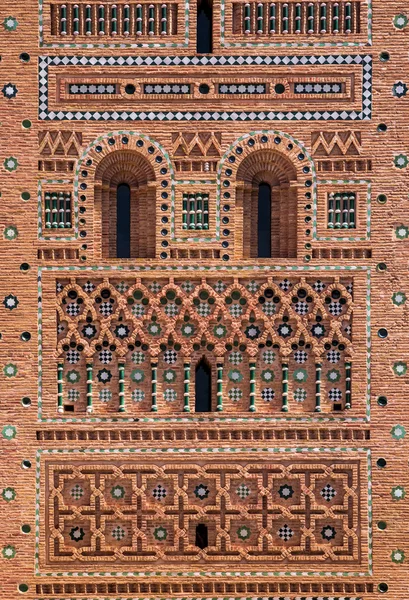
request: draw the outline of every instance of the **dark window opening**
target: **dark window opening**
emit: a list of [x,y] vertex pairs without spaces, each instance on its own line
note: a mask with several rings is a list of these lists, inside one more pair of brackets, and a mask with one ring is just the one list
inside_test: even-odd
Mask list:
[[195,388],[195,412],[212,412],[211,401],[211,370],[209,365],[208,365],[203,358],[196,367]]
[[206,54],[212,52],[212,21],[213,17],[212,12],[212,4],[211,0],[198,0],[197,7],[197,54]]
[[271,258],[271,216],[272,218],[271,209],[271,186],[268,184],[263,182],[259,184],[258,195],[258,257],[263,258]]
[[131,258],[131,229],[130,225],[131,217],[130,211],[131,203],[131,199],[130,188],[128,184],[120,184],[117,188],[117,224],[116,231],[117,235],[116,246],[116,254],[117,258]]
[[196,532],[195,545],[201,549],[208,547],[208,529],[206,525],[202,524],[198,524],[196,527]]

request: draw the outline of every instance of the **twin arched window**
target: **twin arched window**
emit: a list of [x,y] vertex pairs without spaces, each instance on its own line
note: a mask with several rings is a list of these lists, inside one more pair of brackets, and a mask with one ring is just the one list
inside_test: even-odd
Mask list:
[[[156,184],[154,171],[148,160],[138,153],[131,150],[120,150],[104,157],[98,166],[95,178],[95,240],[101,240],[100,246],[96,245],[96,254],[103,258],[154,258],[156,250]],[[273,150],[255,151],[244,159],[237,171],[236,204],[236,225],[238,229],[242,228],[242,258],[292,258],[297,256],[297,205],[296,172],[291,162]]]

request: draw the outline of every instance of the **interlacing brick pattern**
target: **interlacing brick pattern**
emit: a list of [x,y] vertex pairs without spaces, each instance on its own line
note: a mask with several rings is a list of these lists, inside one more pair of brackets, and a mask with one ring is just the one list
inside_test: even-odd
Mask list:
[[[264,563],[336,563],[351,565],[360,563],[361,533],[359,497],[364,465],[355,457],[349,460],[332,459],[316,460],[297,457],[251,460],[231,459],[202,461],[174,459],[165,463],[145,456],[142,462],[129,459],[120,461],[95,459],[85,461],[49,462],[46,466],[45,533],[50,540],[46,562],[51,565],[83,563],[103,565],[117,563],[156,563],[164,560],[175,565],[201,561],[213,564]],[[197,543],[197,526],[207,529],[207,545]]]
[[[292,412],[313,412],[318,408],[325,412],[348,408],[347,383],[353,358],[352,335],[352,280],[346,277],[242,278],[163,279],[133,278],[78,278],[57,280],[57,359],[61,367],[64,403],[73,402],[75,412],[85,412],[88,397],[88,413],[92,394],[92,412],[118,412],[120,384],[122,380],[122,412],[138,413],[152,410],[152,382],[155,382],[155,408],[160,412],[185,412],[193,402],[195,367],[204,356],[214,372],[218,366],[217,379],[220,385],[218,411],[235,412],[245,411],[272,412],[288,409]],[[316,379],[320,377],[320,394],[317,394]],[[289,389],[283,390],[283,381]]]

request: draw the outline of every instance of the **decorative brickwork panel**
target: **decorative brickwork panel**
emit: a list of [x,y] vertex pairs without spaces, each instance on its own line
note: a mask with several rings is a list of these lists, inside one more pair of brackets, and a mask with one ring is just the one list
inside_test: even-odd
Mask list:
[[362,135],[360,131],[344,130],[346,131],[314,131],[311,135],[312,155],[314,156],[316,167],[318,173],[341,173],[345,172],[356,173],[372,172],[372,160],[363,156],[362,139]]
[[59,131],[57,130],[53,131],[41,130],[38,135],[39,145],[39,155],[47,157],[59,157],[63,156],[78,157],[80,153],[82,142],[82,133],[63,130]]
[[[371,55],[303,56],[243,56],[235,54],[230,56],[198,56],[188,57],[156,56],[115,57],[99,56],[45,56],[40,58],[39,71],[40,88],[39,103],[39,116],[40,120],[101,121],[164,121],[225,121],[240,122],[247,117],[254,121],[315,121],[340,120],[357,121],[370,119],[372,108],[372,59]],[[173,84],[180,79],[182,62],[184,68],[189,66],[189,74],[185,82],[194,85],[194,92],[186,103],[180,101],[181,95],[161,94],[155,100],[150,93],[135,107],[132,94],[123,93],[121,101],[109,101],[110,94],[84,103],[79,95],[74,105],[73,100],[61,102],[59,91],[61,87],[56,83],[57,73],[60,80],[71,74],[74,65],[77,77],[88,83],[91,75],[98,69],[100,80],[112,81],[112,73],[121,79],[125,93],[128,82],[135,87],[135,81],[151,82],[160,85]],[[220,101],[226,99],[226,94],[217,94],[218,85],[228,83],[270,83],[270,94],[260,94],[256,105],[251,104],[253,95],[248,93],[229,95],[229,105],[220,111]],[[294,82],[305,82],[305,67],[311,69],[309,80],[317,84],[343,82],[344,93],[330,93],[327,99],[324,94],[294,94]],[[253,77],[242,77],[237,70],[233,80],[229,73],[233,68],[242,66],[245,62]]]
[[352,408],[351,377],[354,357],[352,324],[353,302],[353,280],[347,277],[333,278],[257,277],[253,279],[211,279],[81,278],[57,279],[57,336],[58,406],[60,411],[109,413],[122,412],[190,412],[194,405],[195,367],[204,356],[212,371],[212,410],[219,412],[327,412]]
[[55,131],[40,130],[38,135],[39,153],[38,170],[44,172],[57,172],[70,173],[74,171],[77,156],[79,156],[82,144],[82,133],[65,130]]
[[[129,457],[104,459],[100,457],[53,459],[47,456],[43,465],[44,513],[44,529],[40,534],[46,538],[45,565],[63,569],[83,569],[92,568],[127,569],[126,565],[159,565],[198,564],[239,566],[246,564],[270,569],[292,564],[308,568],[320,564],[320,569],[340,568],[354,570],[365,564],[362,552],[367,542],[366,474],[365,458],[354,452],[348,459],[341,456],[323,456],[319,459],[295,454],[284,458],[262,455],[256,458],[230,457],[218,458],[175,457],[164,462],[148,452],[143,458]],[[205,528],[206,540],[197,536]]]
[[183,79],[177,74],[170,76],[165,73],[162,77],[150,76],[139,76],[129,73],[124,77],[69,76],[59,78],[58,97],[60,102],[75,104],[102,102],[107,106],[112,103],[117,104],[126,101],[152,102],[177,99],[182,100],[196,101],[206,95],[207,102],[229,95],[231,102],[236,101],[247,102],[251,96],[273,102],[311,100],[323,98],[328,102],[353,101],[353,88],[355,84],[355,77],[351,74],[347,75],[341,70],[337,76],[327,75],[323,69],[322,74],[307,80],[301,75],[286,75],[285,78],[268,74],[254,73],[255,77],[250,83],[240,78],[228,78],[221,76],[212,77],[209,84],[202,84],[202,75],[197,79],[192,77]]
[[[107,593],[112,594],[125,593],[132,594],[139,593],[145,597],[147,593],[154,594],[161,593],[212,594],[230,594],[235,593],[240,600],[247,598],[240,595],[246,592],[250,594],[259,593],[287,593],[290,584],[271,580],[254,582],[207,580],[192,582],[188,580],[180,583],[168,582],[159,584],[148,580],[140,582],[121,582],[113,581],[107,584],[98,578],[98,583],[94,582],[84,584],[71,582],[66,584],[54,583],[36,584],[37,593],[41,593],[45,597],[67,590],[70,594],[75,593],[82,594],[86,586],[87,593]],[[298,591],[303,593],[311,588],[317,593],[322,590],[326,593],[325,600],[362,600],[362,592],[372,593],[374,589],[374,583],[345,583],[337,581],[329,583],[317,583],[291,582],[291,588],[294,594]],[[345,590],[350,594],[355,591],[360,596],[328,596],[329,590],[338,594]],[[285,600],[299,600],[299,596],[286,595]],[[269,600],[282,600],[283,596],[270,595]],[[322,600],[322,596],[307,596],[308,600]],[[186,596],[186,600],[196,600],[199,596]]]

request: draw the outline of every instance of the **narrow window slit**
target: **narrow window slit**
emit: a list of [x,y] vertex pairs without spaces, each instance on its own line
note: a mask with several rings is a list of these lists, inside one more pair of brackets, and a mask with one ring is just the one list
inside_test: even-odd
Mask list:
[[116,242],[117,249],[116,256],[119,258],[131,258],[131,229],[130,225],[131,219],[131,197],[129,184],[118,184],[117,191],[117,244]]
[[211,369],[203,357],[196,367],[195,388],[195,412],[212,412],[211,393]]
[[198,0],[197,7],[197,54],[207,54],[212,52],[212,44],[213,12],[211,0]]
[[271,206],[271,186],[268,184],[263,182],[259,184],[258,195],[258,257],[263,258],[271,258],[271,219],[272,215]]
[[196,527],[196,530],[195,545],[201,549],[208,547],[208,529],[206,525],[202,524],[198,524]]

